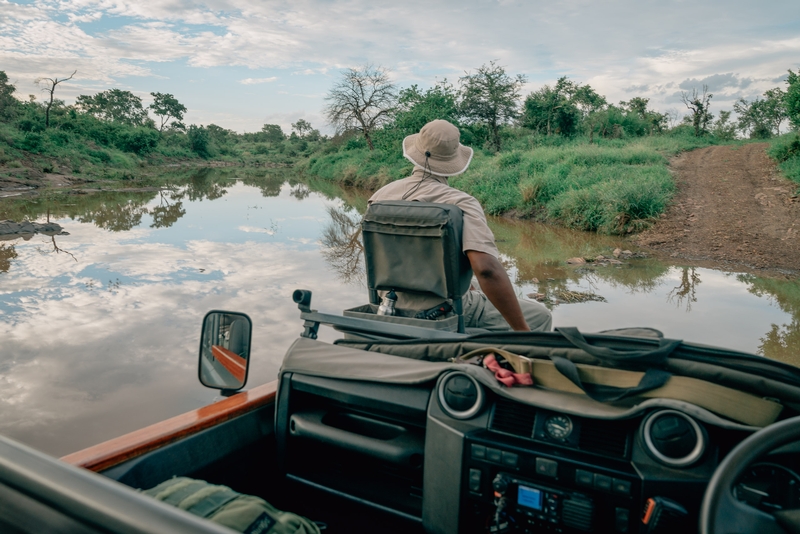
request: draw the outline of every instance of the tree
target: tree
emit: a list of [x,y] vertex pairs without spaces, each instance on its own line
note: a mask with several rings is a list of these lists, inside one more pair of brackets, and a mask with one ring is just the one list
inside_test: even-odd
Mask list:
[[572,136],[577,132],[581,116],[581,112],[572,98],[578,86],[565,76],[558,79],[554,86],[545,85],[540,89],[529,94],[524,101],[521,123],[524,127],[543,133],[548,136],[555,134],[566,136]]
[[666,128],[669,118],[666,114],[663,114],[646,109],[650,99],[642,97],[635,97],[628,101],[624,101],[620,102],[620,107],[630,113],[634,114],[648,125],[648,133],[652,135],[655,132],[661,132]]
[[[395,151],[399,150],[402,139],[407,136],[418,132],[427,123],[437,119],[444,119],[459,127],[459,113],[457,100],[458,96],[456,90],[447,81],[443,80],[427,90],[422,90],[416,84],[400,91],[398,101],[391,120],[380,131],[376,133],[375,140],[378,146],[385,149]],[[465,136],[465,131],[462,131],[462,143]]]
[[111,89],[98,93],[93,96],[81,95],[76,100],[76,105],[85,112],[92,115],[101,120],[122,123],[135,126],[145,125],[148,119],[147,111],[143,108],[141,98],[129,91],[117,89]]
[[781,88],[774,88],[764,92],[764,111],[767,119],[770,124],[772,129],[776,135],[780,135],[780,124],[787,119],[788,115],[786,105],[786,94]]
[[189,127],[187,133],[192,150],[202,158],[206,159],[212,156],[210,149],[210,145],[209,134],[205,127],[192,124]]
[[520,91],[527,79],[521,74],[513,77],[506,74],[504,67],[497,65],[494,61],[490,61],[489,65],[483,65],[473,74],[468,73],[460,79],[461,93],[460,111],[467,122],[486,124],[490,131],[492,145],[498,152],[501,148],[500,130],[501,126],[518,117],[518,101],[520,97]]
[[389,120],[397,99],[396,86],[390,81],[388,69],[367,65],[357,69],[350,68],[343,73],[342,77],[329,92],[326,98],[327,104],[325,111],[328,120],[338,133],[353,129],[362,133],[370,150],[374,149],[372,138],[374,131]]
[[737,125],[731,120],[732,111],[720,111],[718,119],[712,124],[711,133],[720,140],[732,140],[736,138]]
[[49,100],[45,107],[45,128],[49,127],[50,111],[53,105],[54,95],[57,85],[72,79],[77,72],[76,69],[69,77],[61,79],[57,78],[50,78],[42,77],[38,78],[33,82],[40,86],[44,85],[42,91],[49,93]]
[[714,116],[709,112],[710,104],[713,94],[708,93],[708,86],[703,84],[702,93],[698,93],[697,88],[693,89],[691,98],[685,90],[681,92],[682,101],[691,112],[691,123],[694,128],[696,138],[707,132],[708,125]]
[[772,121],[770,115],[770,107],[767,102],[759,97],[752,101],[748,101],[743,98],[734,103],[734,110],[738,115],[737,125],[740,130],[752,139],[765,139],[773,136]]
[[[154,114],[160,118],[160,123],[159,132],[163,131],[164,127],[172,120],[173,127],[183,127],[182,123],[183,117],[188,109],[176,99],[172,94],[153,92],[149,93],[154,97],[154,101],[148,108],[153,110]],[[177,124],[181,126],[174,126]]]
[[285,135],[279,125],[271,124],[263,124],[261,132],[262,133],[265,141],[274,144],[282,141],[285,139]]
[[313,131],[312,125],[307,121],[303,119],[298,119],[297,123],[291,123],[292,130],[297,133],[298,136],[302,138],[307,134]]
[[800,69],[796,74],[789,69],[787,81],[788,87],[784,98],[788,118],[792,127],[796,130],[800,130]]
[[16,114],[19,102],[13,95],[16,89],[14,85],[9,83],[7,74],[3,71],[0,71],[0,121],[7,121],[13,118]]

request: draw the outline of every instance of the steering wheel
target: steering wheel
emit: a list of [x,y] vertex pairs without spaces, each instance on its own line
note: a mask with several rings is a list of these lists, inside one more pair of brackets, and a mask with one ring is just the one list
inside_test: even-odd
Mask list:
[[752,463],[765,454],[784,445],[800,440],[800,416],[785,420],[761,429],[744,440],[729,453],[717,468],[706,489],[700,513],[700,534],[727,534],[742,533],[777,534],[800,533],[800,509],[784,510],[768,513],[757,509],[738,500],[734,495],[734,485],[744,472]]

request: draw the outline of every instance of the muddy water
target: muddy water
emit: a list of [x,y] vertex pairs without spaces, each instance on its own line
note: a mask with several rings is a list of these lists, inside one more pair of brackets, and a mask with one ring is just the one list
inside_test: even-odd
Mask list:
[[[64,194],[0,200],[0,219],[56,221],[70,234],[0,240],[0,335],[4,341],[0,359],[0,433],[55,455],[62,455],[208,403],[217,395],[196,383],[196,355],[202,314],[211,309],[240,310],[254,318],[253,348],[250,386],[274,379],[286,349],[302,330],[297,311],[289,296],[294,288],[314,290],[313,307],[333,313],[366,302],[358,250],[349,237],[366,202],[361,194],[331,189],[315,191],[275,175],[234,180],[232,172],[210,171],[179,179],[168,189]],[[662,330],[667,336],[748,351],[800,365],[800,286],[795,282],[631,259],[619,264],[597,263],[566,265],[566,258],[607,256],[616,248],[629,248],[624,240],[572,232],[523,222],[494,219],[489,221],[520,296],[542,294],[553,308],[555,325],[575,325],[588,332],[627,326],[650,326]],[[323,339],[334,340],[333,332],[325,332]]]

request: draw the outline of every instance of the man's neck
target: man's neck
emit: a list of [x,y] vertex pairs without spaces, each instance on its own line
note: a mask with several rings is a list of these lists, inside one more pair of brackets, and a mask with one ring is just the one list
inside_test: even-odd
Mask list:
[[424,179],[432,179],[446,185],[449,185],[446,177],[439,176],[432,174],[428,171],[420,167],[415,166],[411,176],[413,178]]

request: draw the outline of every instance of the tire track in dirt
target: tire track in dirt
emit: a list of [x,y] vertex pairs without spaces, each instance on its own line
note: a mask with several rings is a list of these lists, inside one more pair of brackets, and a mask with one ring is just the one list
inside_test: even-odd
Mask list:
[[673,159],[670,166],[676,180],[677,191],[670,206],[655,225],[633,238],[638,245],[653,249],[657,255],[689,260],[708,266],[726,269],[769,270],[792,274],[800,273],[800,199],[797,195],[798,185],[782,177],[766,153],[767,144],[759,143],[740,146],[714,146],[685,153]]

